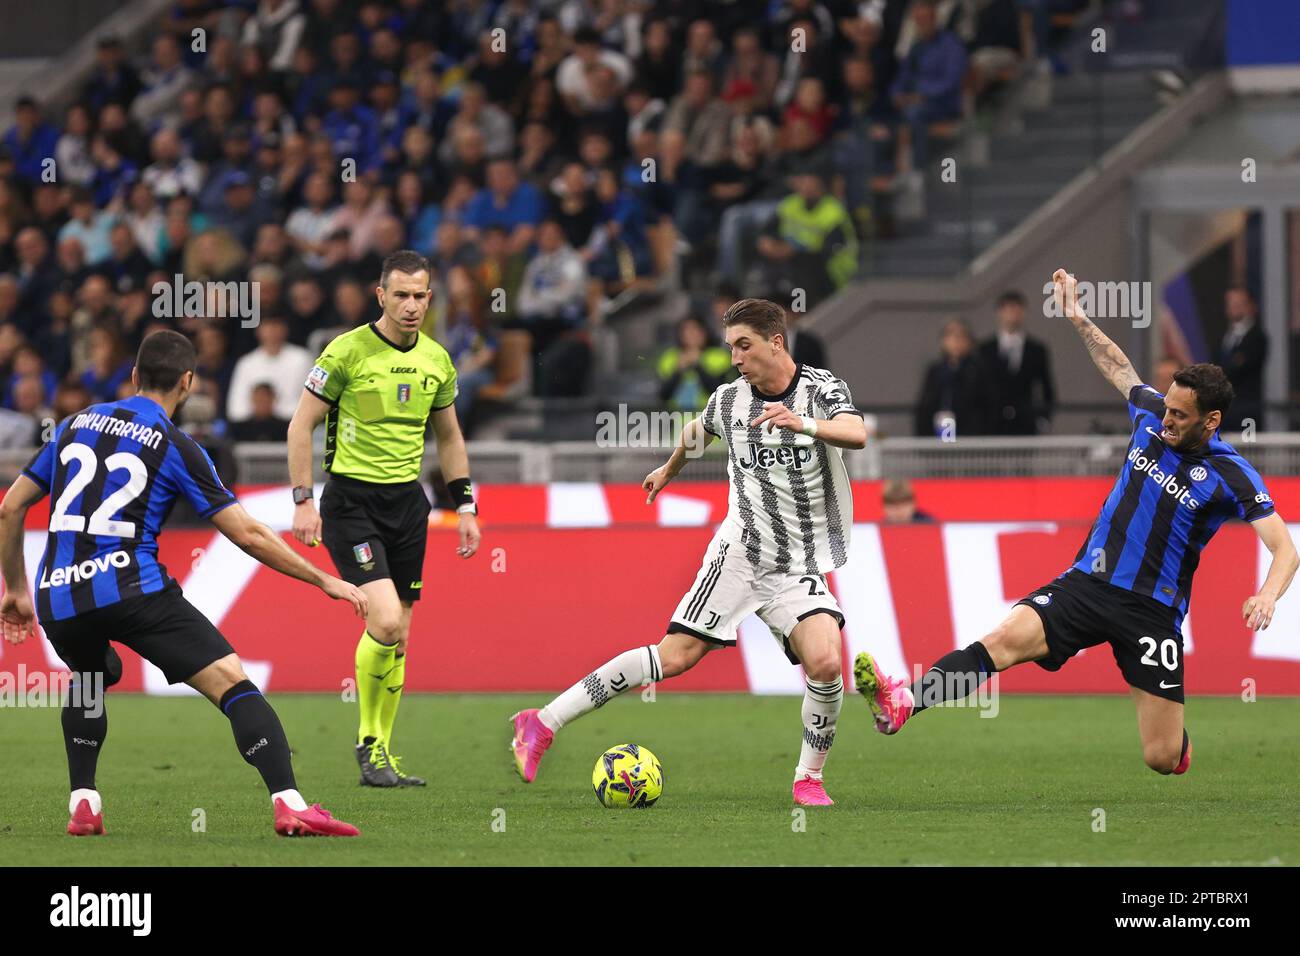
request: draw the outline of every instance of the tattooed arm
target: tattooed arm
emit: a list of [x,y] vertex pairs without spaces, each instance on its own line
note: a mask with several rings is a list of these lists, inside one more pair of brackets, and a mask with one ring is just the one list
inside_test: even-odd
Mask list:
[[1059,268],[1053,275],[1054,295],[1057,304],[1065,316],[1074,326],[1087,347],[1093,362],[1106,379],[1127,399],[1133,387],[1142,384],[1142,380],[1122,350],[1093,323],[1079,307],[1077,302],[1076,277]]

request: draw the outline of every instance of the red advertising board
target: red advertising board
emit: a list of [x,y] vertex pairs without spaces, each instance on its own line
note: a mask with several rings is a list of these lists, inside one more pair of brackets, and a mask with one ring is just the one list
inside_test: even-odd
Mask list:
[[[636,485],[485,486],[480,490],[484,535],[481,553],[468,562],[455,556],[456,534],[435,522],[429,529],[424,595],[415,612],[406,687],[419,691],[549,691],[564,687],[622,649],[658,640],[680,595],[691,583],[708,540],[727,509],[725,483],[676,483],[650,508]],[[829,577],[846,615],[845,655],[870,648],[886,669],[913,672],[953,647],[964,646],[993,627],[1014,601],[1069,566],[1111,482],[1107,479],[969,479],[914,482],[919,505],[941,521],[907,526],[881,526],[878,483],[854,483],[855,523],[849,563]],[[159,556],[198,607],[218,624],[240,653],[253,680],[274,691],[338,691],[352,674],[353,649],[362,625],[344,606],[258,565],[212,531],[179,529],[162,534]],[[1260,695],[1300,694],[1300,590],[1283,598],[1270,630],[1253,634],[1241,623],[1241,604],[1262,582],[1269,556],[1248,525],[1226,525],[1203,554],[1185,630],[1188,693],[1239,694],[1248,680]],[[787,662],[765,627],[753,618],[742,626],[739,648],[717,653],[663,689],[797,692],[802,686],[799,670]],[[1054,675],[1029,665],[1002,675],[1003,692],[1123,692],[1125,688],[1107,646],[1086,651]],[[293,514],[285,488],[257,488],[241,492],[246,508],[279,530],[286,530]],[[0,649],[0,670],[48,670],[60,664],[44,640]],[[124,649],[124,689],[168,692],[162,678]],[[1300,478],[1268,482],[1281,514],[1300,515]],[[33,511],[25,544],[30,578],[43,545],[45,516]],[[294,544],[308,559],[328,567],[326,553]]]

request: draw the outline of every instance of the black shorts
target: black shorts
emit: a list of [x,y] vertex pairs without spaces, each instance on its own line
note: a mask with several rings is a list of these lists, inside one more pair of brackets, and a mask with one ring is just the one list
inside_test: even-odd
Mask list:
[[399,600],[418,601],[422,588],[422,573],[431,505],[421,485],[415,481],[390,485],[365,482],[342,476],[331,476],[323,489],[320,506],[323,540],[342,579],[356,586],[387,578],[393,580]]
[[214,662],[236,652],[216,627],[184,597],[179,587],[173,584],[160,592],[133,597],[68,619],[41,623],[45,634],[60,657],[74,674],[102,673],[105,688],[117,683],[122,676],[122,662],[109,641],[126,646],[160,669],[170,685],[187,680]]
[[1182,635],[1175,609],[1152,599],[1099,580],[1074,569],[1017,602],[1035,610],[1043,621],[1049,653],[1035,663],[1049,671],[1059,670],[1068,659],[1084,649],[1109,642],[1117,664],[1128,685],[1181,704],[1184,700],[1184,659]]

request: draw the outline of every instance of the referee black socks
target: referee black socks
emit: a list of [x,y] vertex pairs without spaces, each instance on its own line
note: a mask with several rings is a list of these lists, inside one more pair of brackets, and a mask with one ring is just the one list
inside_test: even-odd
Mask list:
[[975,692],[996,670],[990,655],[982,643],[977,641],[963,649],[953,651],[940,658],[911,688],[915,704],[913,713],[952,700],[960,700]]
[[231,687],[222,697],[219,704],[220,708],[230,721],[237,746],[246,761],[259,771],[270,793],[296,789],[288,743],[278,716],[254,683],[246,679]]

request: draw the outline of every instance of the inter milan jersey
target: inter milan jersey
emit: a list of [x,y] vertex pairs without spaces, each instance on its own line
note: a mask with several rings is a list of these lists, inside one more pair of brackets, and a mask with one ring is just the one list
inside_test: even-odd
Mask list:
[[762,414],[765,402],[781,403],[798,415],[829,420],[842,413],[862,415],[854,405],[847,385],[828,371],[799,364],[786,392],[771,397],[758,391],[742,378],[720,386],[711,396],[700,418],[704,428],[727,443],[730,485],[728,514],[717,535],[744,550],[752,567],[787,573],[823,574],[847,562],[853,515],[851,489],[841,449],[809,436],[786,429],[771,430],[768,424],[752,428],[749,423]]
[[98,404],[67,418],[22,473],[50,494],[51,509],[48,539],[35,586],[37,615],[42,622],[67,619],[133,597],[155,593],[175,583],[157,559],[157,537],[178,496],[184,495],[201,517],[209,517],[237,500],[223,484],[206,452],[172,423],[161,406],[149,398],[137,396],[117,402]]
[[1256,470],[1216,433],[1208,444],[1189,454],[1168,447],[1161,436],[1165,408],[1162,394],[1147,385],[1136,386],[1130,392],[1129,409],[1134,425],[1126,462],[1072,568],[1175,608],[1180,622],[1188,607],[1192,580],[1202,550],[1224,521],[1234,517],[1252,522],[1275,513],[1273,502]]

